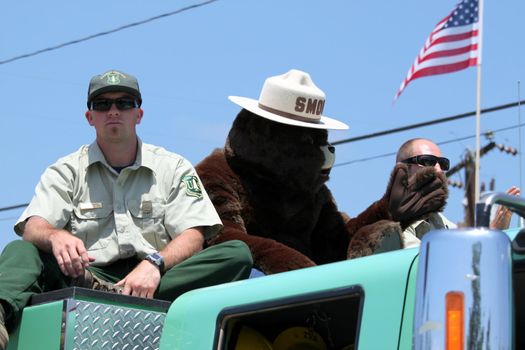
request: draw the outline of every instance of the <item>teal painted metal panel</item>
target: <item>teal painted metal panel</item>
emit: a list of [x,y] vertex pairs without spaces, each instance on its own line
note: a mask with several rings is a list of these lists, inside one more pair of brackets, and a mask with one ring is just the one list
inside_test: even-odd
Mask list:
[[509,229],[504,231],[509,237],[512,241],[520,231],[522,229],[518,227],[516,228]]
[[[514,239],[521,230],[521,228],[517,227],[519,228],[510,229],[505,231],[511,240],[511,241],[514,240]],[[525,254],[519,254],[514,251],[513,252],[513,260],[516,261],[521,261],[525,260]]]
[[201,289],[184,294],[173,303],[167,314],[160,345],[161,350],[167,349],[174,350],[179,349],[206,350],[213,349],[219,313],[225,308],[242,306],[258,302],[270,302],[275,300],[358,285],[364,290],[365,296],[358,348],[363,349],[396,349],[400,332],[400,316],[402,312],[409,267],[417,253],[417,249],[408,249],[304,269]]
[[397,349],[401,324],[401,318],[406,290],[409,268],[418,250],[410,249],[371,257],[362,259],[369,259],[382,258],[377,262],[373,262],[374,268],[369,269],[367,265],[372,265],[371,261],[363,261],[363,270],[372,270],[368,275],[364,275],[362,284],[365,291],[365,307],[363,311],[363,320],[360,331],[358,349]]
[[413,337],[413,329],[414,317],[415,301],[416,295],[415,297],[417,274],[418,268],[419,256],[417,256],[414,261],[411,267],[408,281],[406,291],[406,296],[404,302],[404,308],[402,317],[402,327],[400,335],[399,350],[412,349]]
[[37,349],[56,350],[60,350],[63,307],[63,301],[57,301],[46,304],[38,305],[30,307],[24,309],[21,323],[19,329],[18,345],[17,350],[33,350]]

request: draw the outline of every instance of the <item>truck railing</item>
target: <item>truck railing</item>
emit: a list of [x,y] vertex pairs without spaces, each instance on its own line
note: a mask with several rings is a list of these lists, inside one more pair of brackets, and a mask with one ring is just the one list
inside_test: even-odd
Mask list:
[[491,219],[491,212],[493,205],[498,204],[506,207],[521,217],[525,219],[525,198],[504,193],[490,192],[481,195],[480,202],[476,204],[475,227],[489,227]]

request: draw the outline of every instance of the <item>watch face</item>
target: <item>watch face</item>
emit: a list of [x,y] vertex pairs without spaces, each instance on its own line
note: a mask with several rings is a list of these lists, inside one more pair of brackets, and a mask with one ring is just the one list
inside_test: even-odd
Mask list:
[[161,262],[162,258],[158,253],[152,253],[147,256],[146,259],[156,264],[156,265],[160,265],[160,260]]
[[160,260],[162,260],[162,257],[157,253],[152,253],[151,256],[156,263],[160,263]]
[[162,256],[156,252],[150,254],[145,257],[145,260],[147,260],[159,267],[159,271],[160,270],[162,274],[164,270],[164,261]]

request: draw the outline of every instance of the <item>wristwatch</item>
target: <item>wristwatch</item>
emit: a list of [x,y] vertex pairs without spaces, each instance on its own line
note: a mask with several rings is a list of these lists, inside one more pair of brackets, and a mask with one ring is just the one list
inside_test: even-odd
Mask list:
[[155,252],[146,256],[144,259],[150,262],[159,268],[161,275],[164,273],[165,266],[163,257],[157,252]]

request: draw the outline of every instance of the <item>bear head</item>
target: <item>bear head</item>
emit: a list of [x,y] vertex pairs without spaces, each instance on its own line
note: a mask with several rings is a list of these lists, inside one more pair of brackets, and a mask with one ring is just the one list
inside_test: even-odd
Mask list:
[[328,130],[295,126],[279,123],[259,116],[243,108],[234,121],[228,136],[225,148],[228,163],[236,173],[242,177],[248,177],[289,191],[300,192],[316,192],[329,178],[329,173],[331,166],[325,168],[325,154],[323,150],[328,144]]

